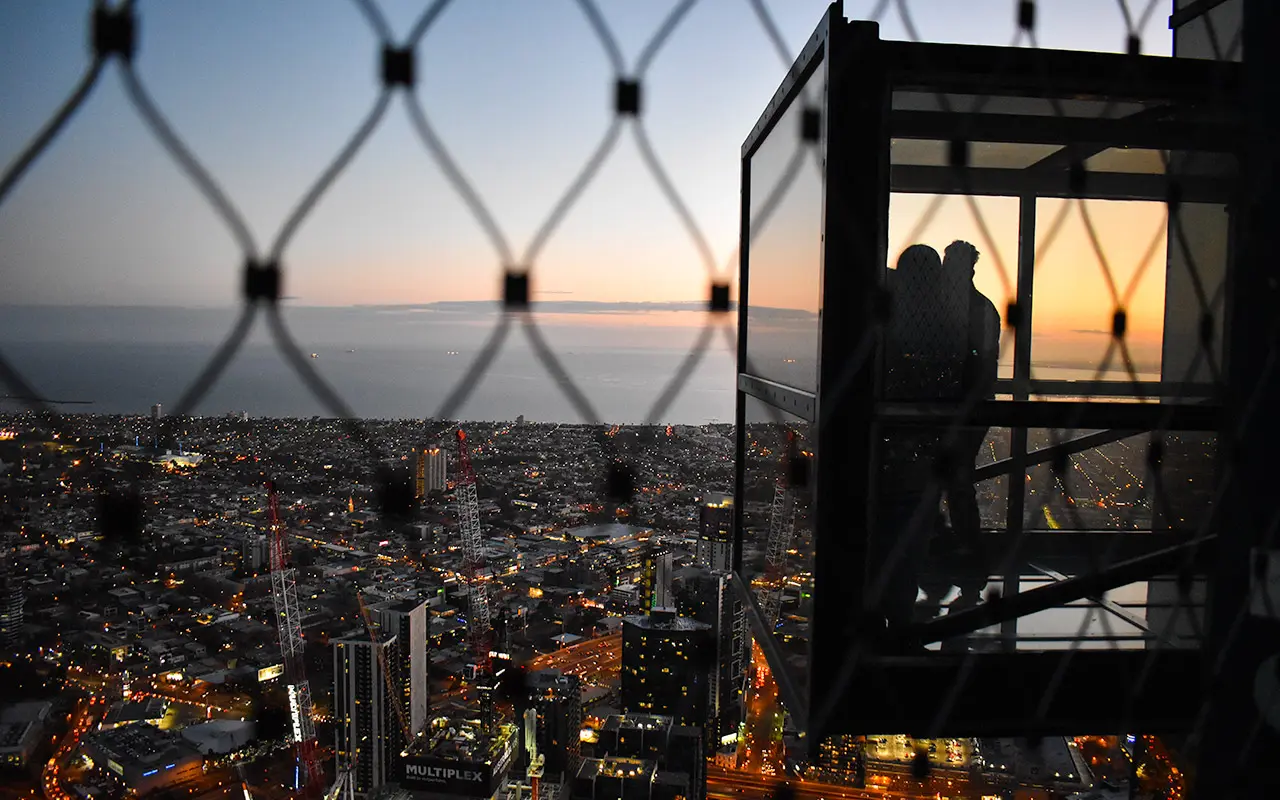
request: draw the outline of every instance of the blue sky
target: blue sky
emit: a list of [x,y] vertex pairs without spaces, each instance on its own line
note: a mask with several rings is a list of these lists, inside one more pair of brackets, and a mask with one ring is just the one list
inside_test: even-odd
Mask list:
[[[377,93],[377,40],[353,3],[342,0],[206,0],[162,3],[141,1],[137,71],[155,101],[244,215],[261,249],[268,246],[293,205],[371,108]],[[227,305],[237,300],[240,257],[225,228],[156,144],[126,100],[116,68],[110,67],[79,115],[0,207],[0,286],[8,303]],[[519,254],[610,124],[613,77],[608,59],[577,4],[568,0],[454,0],[418,46],[418,95],[437,130]],[[397,98],[365,147],[299,231],[286,254],[286,292],[302,304],[413,303],[494,298],[501,263],[414,133]],[[656,57],[644,83],[644,121],[655,147],[722,265],[734,251],[738,226],[739,146],[785,72],[747,0],[701,0]],[[603,168],[537,261],[535,288],[544,299],[687,301],[705,297],[706,275],[697,251],[645,168],[626,130]],[[8,164],[64,97],[86,67],[88,2],[0,1],[0,164]],[[1014,35],[1014,0],[909,0],[918,35],[927,40],[1007,45]],[[1053,0],[1039,4],[1041,46],[1110,51],[1124,48],[1126,30],[1119,1]],[[630,65],[674,4],[659,0],[600,0],[599,6]],[[773,0],[767,4],[791,52],[797,51],[827,5],[815,0]],[[1167,56],[1169,5],[1162,0],[1147,18],[1143,50]],[[380,6],[401,37],[426,3],[384,1]],[[882,37],[908,38],[895,7],[882,24]],[[875,2],[847,2],[846,17],[865,17]],[[1131,0],[1133,17],[1144,15],[1147,0]]]

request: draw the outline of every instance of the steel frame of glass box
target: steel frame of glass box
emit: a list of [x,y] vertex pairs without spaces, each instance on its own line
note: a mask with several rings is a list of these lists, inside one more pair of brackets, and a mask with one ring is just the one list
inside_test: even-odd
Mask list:
[[[1014,329],[1014,375],[998,384],[1000,399],[978,403],[964,419],[1012,431],[1010,456],[978,473],[1025,475],[1027,469],[1100,444],[1153,431],[1214,436],[1223,423],[1222,385],[1194,367],[1151,384],[1111,381],[1067,384],[1033,380],[1030,372],[1036,199],[1048,197],[1118,199],[1226,206],[1238,188],[1234,170],[1171,174],[1087,171],[1087,160],[1113,148],[1172,152],[1175,167],[1180,154],[1216,153],[1232,163],[1241,146],[1238,64],[1057,51],[880,41],[875,23],[845,21],[839,2],[830,7],[743,146],[739,297],[735,584],[748,603],[753,634],[767,654],[784,704],[814,751],[826,734],[899,731],[923,735],[1022,735],[1114,730],[1118,726],[1158,733],[1187,730],[1204,698],[1202,653],[1196,648],[1165,648],[1155,660],[1149,650],[1074,650],[1067,664],[1062,651],[981,653],[873,654],[857,634],[867,603],[876,425],[952,422],[956,408],[882,402],[875,332],[888,253],[888,208],[891,193],[994,195],[1020,198],[1016,304],[1023,323]],[[769,301],[751,293],[753,242],[752,160],[798,102],[819,112],[822,194],[813,233],[818,237],[816,362],[811,383],[789,382],[751,357],[752,312]],[[1024,494],[1008,491],[1007,527],[995,542],[1023,548],[1001,599],[913,626],[912,637],[922,645],[996,625],[1014,643],[1018,618],[1161,576],[1189,573],[1201,588],[1213,556],[1213,536],[1171,527],[1137,536],[1116,531],[1041,534],[1022,530]],[[805,489],[812,526],[812,607],[808,617],[807,663],[801,673],[788,669],[783,647],[762,620],[744,561],[749,409],[762,406],[812,432],[813,479]],[[1024,169],[991,169],[976,164],[974,143],[1059,146],[1059,150]],[[1166,286],[1165,340],[1198,346],[1205,315],[1180,316],[1189,288]],[[958,156],[941,165],[892,164],[892,140],[932,140]],[[1028,428],[1097,431],[1035,451],[1027,450]],[[1071,577],[1018,593],[1024,566],[1031,561]],[[1232,222],[1224,207],[1218,217],[1224,248],[1210,278],[1227,282]],[[1112,547],[1107,568],[1089,571],[1099,547]],[[1209,324],[1230,327],[1230,313],[1218,313]],[[1166,352],[1163,361],[1186,364],[1185,354]],[[1217,309],[1231,307],[1229,284]],[[1160,402],[1133,403],[1138,393]]]

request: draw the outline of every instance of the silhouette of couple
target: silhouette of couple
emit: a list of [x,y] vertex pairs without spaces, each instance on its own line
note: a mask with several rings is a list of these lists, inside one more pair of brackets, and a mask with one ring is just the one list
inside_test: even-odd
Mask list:
[[[871,551],[884,587],[880,602],[881,615],[891,628],[912,622],[920,583],[919,576],[931,539],[948,532],[939,508],[945,495],[951,533],[958,541],[962,555],[951,560],[952,572],[946,586],[924,587],[928,595],[947,593],[953,584],[961,588],[960,605],[975,604],[987,578],[979,557],[981,523],[974,478],[976,457],[986,438],[987,427],[934,423],[884,425],[879,432],[881,454]],[[929,246],[918,244],[906,248],[888,277],[892,313],[885,331],[884,396],[885,401],[961,404],[995,398],[1001,319],[993,303],[972,284],[979,252],[970,242],[955,241],[945,249],[945,259]]]

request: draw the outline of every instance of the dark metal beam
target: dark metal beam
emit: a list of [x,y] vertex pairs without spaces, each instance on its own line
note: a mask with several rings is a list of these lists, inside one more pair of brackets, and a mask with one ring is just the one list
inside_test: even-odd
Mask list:
[[1213,431],[1221,425],[1221,410],[1218,406],[1202,403],[1146,403],[1055,401],[989,401],[977,404],[966,414],[960,405],[936,403],[878,403],[875,416],[881,424],[935,426],[945,427],[955,424],[964,424],[997,427],[1091,430],[1107,429]]
[[[1187,122],[1144,121],[1133,122],[1125,118],[1072,117],[1039,115],[898,110],[891,113],[889,135],[893,138],[927,139],[948,142],[959,137],[967,141],[1039,144],[1071,144],[1152,149],[1216,152],[1234,152],[1241,146],[1238,128],[1225,124],[1195,124]],[[1091,173],[1091,178],[1101,173]]]
[[1113,429],[1100,431],[1075,438],[1027,453],[1021,458],[1012,457],[999,460],[975,469],[975,480],[980,481],[1023,470],[1028,466],[1051,462],[1055,457],[1072,455],[1144,433],[1138,430],[1117,430]]
[[809,422],[814,422],[816,418],[816,398],[814,394],[746,373],[738,373],[738,390],[772,406]]
[[[1216,399],[1222,394],[1221,387],[1211,383],[1159,381],[1091,380],[1086,381],[1026,379],[1027,390],[1029,395],[1076,397],[1117,397],[1178,398],[1184,400]],[[1016,382],[1008,379],[998,379],[996,386],[996,394],[1012,394]]]
[[1030,172],[1021,169],[969,168],[962,170],[946,166],[904,165],[891,166],[891,191],[901,193],[954,194],[981,196],[1017,196],[1028,193],[1047,198],[1076,198],[1165,202],[1171,194],[1171,188],[1176,185],[1184,202],[1225,203],[1230,199],[1233,184],[1225,179],[1178,176],[1172,179],[1164,174],[1087,171],[1085,180],[1076,186],[1069,172]]
[[1217,535],[1210,535],[1143,556],[1113,564],[1102,571],[1076,577],[1029,591],[981,604],[973,608],[913,626],[909,630],[908,639],[925,645],[964,635],[1008,620],[1022,617],[1101,594],[1128,584],[1144,581],[1158,575],[1174,573],[1196,555],[1198,549],[1215,540]]
[[1136,98],[1146,102],[1208,102],[1238,96],[1243,76],[1238,64],[1220,62],[1047,49],[888,41],[879,44],[890,71],[890,81],[895,87],[908,88],[921,87],[923,91],[1034,97],[1092,97],[1102,99]]
[[1073,652],[1066,674],[1062,674],[1064,651],[964,654],[931,654],[907,657],[862,658],[844,696],[822,698],[834,706],[832,731],[866,735],[892,731],[919,737],[1018,737],[1079,734],[1083,732],[1131,730],[1161,734],[1189,731],[1204,700],[1204,687],[1198,677],[1203,658],[1199,651],[1162,648],[1152,670],[1152,652],[1145,650],[1112,651],[1086,650]]

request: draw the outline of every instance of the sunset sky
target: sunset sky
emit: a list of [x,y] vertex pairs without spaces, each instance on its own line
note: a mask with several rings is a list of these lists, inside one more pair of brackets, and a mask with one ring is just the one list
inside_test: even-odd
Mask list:
[[[325,0],[144,3],[136,68],[156,102],[245,216],[260,249],[266,249],[293,205],[371,108],[377,93],[375,38],[353,3]],[[236,302],[241,259],[228,232],[142,126],[112,66],[61,138],[0,206],[0,266],[6,303],[221,306]],[[491,210],[518,259],[540,225],[611,122],[613,76],[606,53],[574,2],[473,0],[448,6],[418,48],[419,95],[435,128]],[[404,104],[395,97],[377,131],[301,228],[286,254],[286,293],[303,305],[418,303],[495,298],[502,264],[412,130]],[[660,158],[704,233],[721,270],[734,253],[738,224],[739,146],[786,71],[746,0],[704,0],[695,5],[657,56],[644,82],[644,123]],[[624,127],[615,150],[535,263],[535,300],[699,301],[709,279],[697,249],[644,165],[630,130]],[[0,163],[8,163],[68,92],[88,62],[85,41],[88,3],[0,1]],[[1106,328],[1112,311],[1101,272],[1075,213],[1038,267],[1036,324],[1065,330]],[[912,21],[922,39],[1008,45],[1015,31],[1012,0],[911,0]],[[1038,4],[1041,46],[1104,51],[1123,49],[1127,28],[1113,0],[1077,0]],[[1131,274],[1163,220],[1162,209],[1095,204],[1095,221],[1118,276]],[[630,66],[674,3],[647,0],[601,0],[599,5]],[[940,249],[954,238],[971,238],[984,253],[979,285],[1004,309],[1004,293],[992,255],[963,200],[951,199],[921,238]],[[768,5],[792,54],[812,30],[827,4],[818,0],[774,0]],[[1018,245],[1014,201],[983,200],[980,206],[1011,279]],[[1164,245],[1132,303],[1135,334],[1158,331]],[[894,253],[920,216],[922,197],[895,200],[889,246]],[[1144,28],[1144,51],[1168,55],[1167,3],[1157,3]],[[383,2],[394,31],[403,36],[424,3]],[[882,22],[882,37],[908,38],[902,19],[892,8]],[[846,2],[847,17],[864,17],[875,2]],[[1131,2],[1136,18],[1148,3]]]

